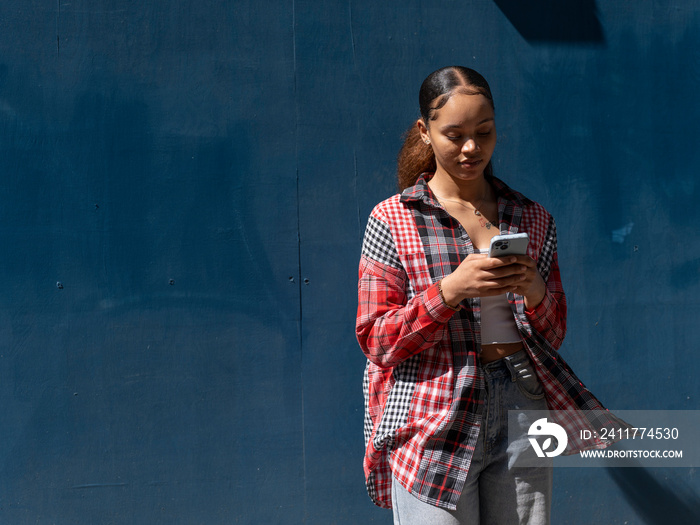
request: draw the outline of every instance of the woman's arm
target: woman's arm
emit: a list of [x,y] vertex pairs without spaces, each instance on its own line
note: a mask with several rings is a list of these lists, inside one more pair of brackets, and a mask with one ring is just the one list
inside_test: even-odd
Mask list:
[[360,265],[358,292],[358,309],[356,323],[356,334],[362,350],[371,362],[382,368],[392,367],[421,352],[435,345],[445,336],[446,323],[456,311],[446,305],[442,298],[437,283],[408,300],[406,294],[406,275],[403,268],[394,268],[363,255]]
[[558,350],[562,344],[566,333],[567,307],[566,299],[561,280],[558,262],[558,257],[556,251],[552,255],[551,267],[545,285],[545,291],[542,301],[532,308],[526,307],[525,311],[532,328],[546,338],[553,347]]

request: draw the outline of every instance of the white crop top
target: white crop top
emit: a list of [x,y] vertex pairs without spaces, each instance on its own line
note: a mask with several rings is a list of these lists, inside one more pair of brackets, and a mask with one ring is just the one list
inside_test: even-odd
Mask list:
[[[481,297],[481,344],[494,344],[498,343],[503,344],[521,342],[521,340],[511,307],[505,294],[497,296]],[[486,252],[489,250],[474,250],[478,253]]]
[[481,297],[481,344],[508,343],[520,342],[521,340],[510,305],[505,294],[497,296],[485,297]]

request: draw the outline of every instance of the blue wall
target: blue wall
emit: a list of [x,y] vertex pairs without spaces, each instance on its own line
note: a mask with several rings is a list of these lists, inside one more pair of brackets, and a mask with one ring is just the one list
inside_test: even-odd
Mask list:
[[[390,513],[374,508],[365,494],[362,473],[362,355],[353,337],[356,276],[363,227],[373,204],[395,192],[394,165],[401,135],[417,116],[417,87],[431,70],[454,62],[473,67],[489,78],[495,93],[499,139],[495,162],[497,175],[549,208],[558,220],[562,269],[570,304],[569,335],[562,352],[587,384],[612,409],[697,409],[699,401],[696,308],[700,282],[696,169],[700,162],[700,106],[696,101],[700,71],[700,8],[694,0],[670,2],[571,0],[567,11],[551,0],[400,1],[257,1],[7,0],[0,4],[0,265],[0,522],[9,524],[156,523],[326,524],[391,523]],[[554,524],[681,523],[698,513],[700,484],[693,469],[558,470],[555,474]]]

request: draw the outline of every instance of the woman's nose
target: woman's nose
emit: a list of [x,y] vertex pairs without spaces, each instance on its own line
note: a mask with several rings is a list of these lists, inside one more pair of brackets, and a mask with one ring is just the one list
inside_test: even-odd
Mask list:
[[476,150],[478,147],[474,139],[470,138],[468,139],[467,139],[463,145],[463,151],[467,152],[471,152]]

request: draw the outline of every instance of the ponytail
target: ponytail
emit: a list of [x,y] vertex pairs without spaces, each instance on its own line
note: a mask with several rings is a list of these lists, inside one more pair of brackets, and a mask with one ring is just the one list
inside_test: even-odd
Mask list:
[[401,191],[414,185],[421,174],[425,172],[434,172],[436,168],[435,157],[431,146],[425,143],[422,139],[417,125],[414,124],[406,133],[403,145],[398,156],[398,164],[397,171],[399,190]]

